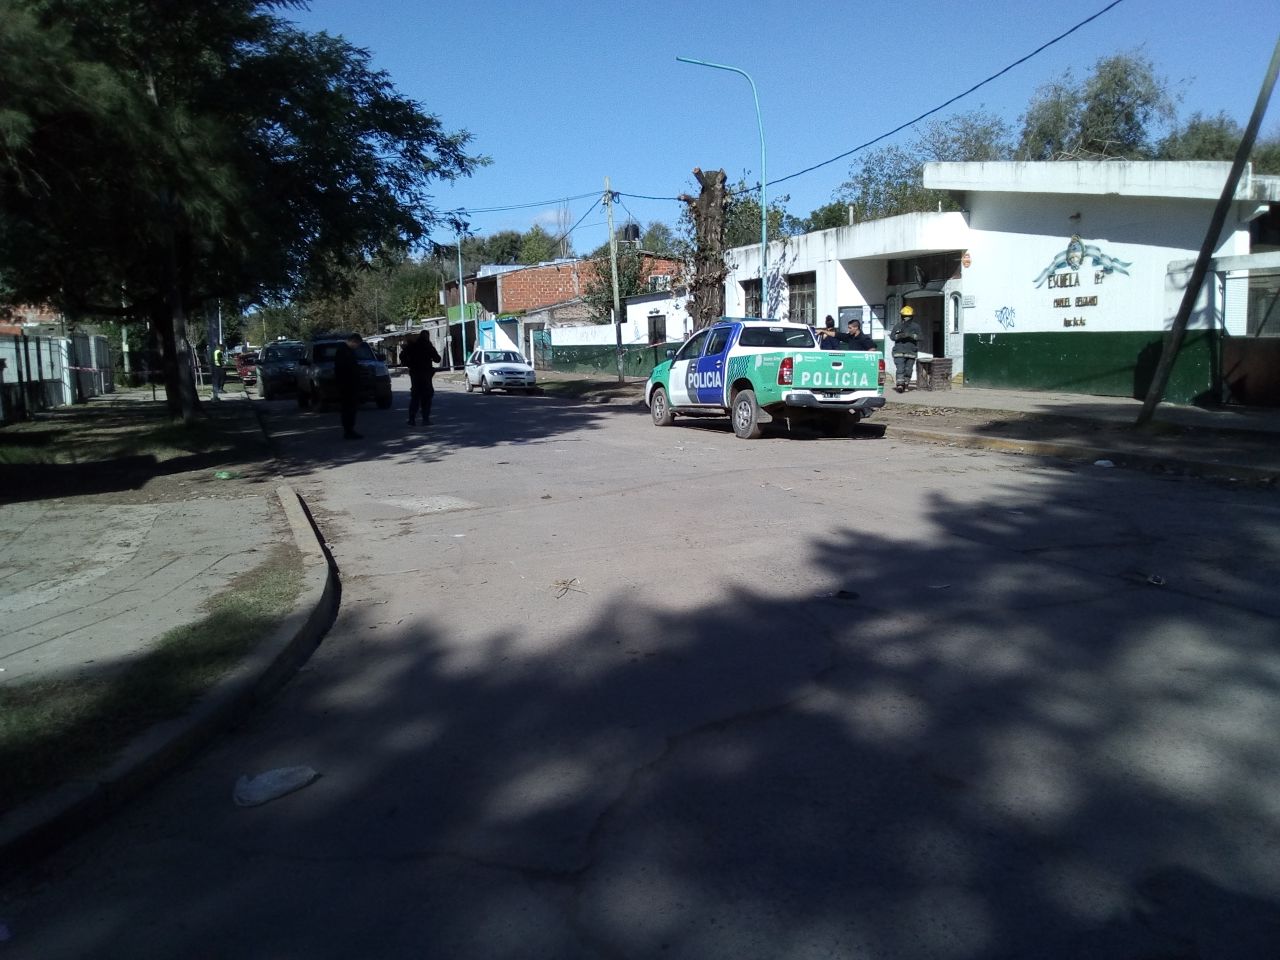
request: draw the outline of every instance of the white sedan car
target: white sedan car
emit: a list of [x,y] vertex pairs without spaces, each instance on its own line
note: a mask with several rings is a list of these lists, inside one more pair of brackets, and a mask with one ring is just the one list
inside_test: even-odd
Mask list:
[[536,377],[533,367],[516,351],[485,350],[475,350],[464,366],[465,388],[469,392],[478,386],[486,395],[494,389],[533,391],[536,387]]

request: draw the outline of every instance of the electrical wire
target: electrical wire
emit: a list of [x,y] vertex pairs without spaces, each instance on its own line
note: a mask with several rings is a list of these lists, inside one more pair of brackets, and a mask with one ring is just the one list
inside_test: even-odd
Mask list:
[[[880,142],[959,101],[1041,53],[1110,11],[1125,0],[1113,0],[1109,4],[1055,37],[976,84],[929,110],[876,137],[835,156],[780,178],[765,182],[767,187],[783,183],[846,158]],[[621,193],[621,195],[637,199],[675,201],[680,198],[652,196],[630,193]],[[728,197],[759,192],[758,184],[740,191],[726,190]]]
[[575,224],[558,237],[554,238],[554,241],[557,245],[567,239],[602,202],[602,196],[598,194],[595,201]]
[[[959,101],[1018,66],[1026,62],[1108,12],[1125,0],[1113,0],[1107,6],[983,80],[935,107],[877,137],[836,156],[783,177],[766,182],[766,187],[780,184],[840,160],[884,140]],[[754,190],[759,190],[758,183]]]
[[[1016,60],[955,96],[882,134],[837,155],[780,178],[767,181],[765,186],[775,186],[834,163],[870,147],[935,114],[968,96],[1065,39],[1121,4],[1125,0],[1113,0],[1103,8]],[[538,202],[479,208],[463,208],[452,212],[456,214],[475,214],[511,211],[558,204],[567,201],[584,199],[591,196],[598,196],[597,191],[570,197]],[[654,201],[678,201],[680,197],[648,195],[614,190],[615,196]],[[727,190],[728,197],[759,192],[759,183],[741,191]]]
[[584,199],[598,195],[598,190],[569,197],[562,197],[551,200],[499,206],[468,208],[460,208],[454,213],[467,213],[472,214],[501,212],[557,205],[561,203]]

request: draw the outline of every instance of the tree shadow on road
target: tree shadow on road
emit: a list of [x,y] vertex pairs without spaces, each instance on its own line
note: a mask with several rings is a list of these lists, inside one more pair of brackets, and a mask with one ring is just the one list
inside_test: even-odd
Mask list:
[[[169,825],[125,876],[144,876],[147,862],[230,842],[243,857],[216,861],[162,894],[137,887],[96,896],[96,925],[76,936],[88,955],[121,956],[144,935],[133,923],[189,893],[183,925],[145,930],[152,951],[234,953],[249,929],[260,952],[324,958],[362,954],[467,957],[675,957],[1270,958],[1280,943],[1280,762],[1273,744],[1280,713],[1278,602],[1257,595],[1275,580],[1278,513],[1268,494],[1109,472],[1044,471],[971,497],[938,494],[928,511],[928,534],[905,541],[841,522],[807,544],[802,594],[766,562],[740,587],[695,606],[639,604],[622,592],[551,645],[477,625],[471,636],[444,636],[428,611],[413,625],[384,623],[373,606],[345,610],[335,635],[344,638],[280,703],[317,733],[302,751],[330,764],[316,787],[247,818],[221,799],[191,798],[202,827]],[[301,884],[306,902],[343,902],[339,917],[281,910],[281,892]]]

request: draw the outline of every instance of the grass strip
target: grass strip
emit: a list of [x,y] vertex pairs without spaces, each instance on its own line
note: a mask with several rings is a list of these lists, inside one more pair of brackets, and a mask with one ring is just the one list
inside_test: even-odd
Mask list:
[[601,399],[639,399],[643,392],[643,384],[634,382],[618,384],[616,380],[594,379],[577,379],[555,380],[548,379],[539,381],[539,386],[542,392],[547,395],[571,399],[584,399],[588,398]]
[[90,676],[0,685],[0,811],[7,810],[67,781],[105,768],[132,738],[154,723],[179,715],[271,632],[292,609],[302,587],[302,560],[292,545],[276,547],[261,565],[235,579],[226,589],[204,603],[202,619],[166,632],[149,650],[117,671]]

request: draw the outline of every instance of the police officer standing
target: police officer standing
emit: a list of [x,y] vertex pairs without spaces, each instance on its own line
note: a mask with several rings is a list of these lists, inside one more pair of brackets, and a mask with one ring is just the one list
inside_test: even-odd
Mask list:
[[914,317],[914,309],[909,305],[904,305],[900,312],[899,318],[889,335],[894,344],[892,352],[896,369],[896,381],[895,390],[900,393],[904,392],[911,379],[915,362],[918,355],[918,346],[921,335],[921,329]]
[[401,359],[409,374],[411,387],[411,393],[408,412],[408,425],[414,426],[419,409],[421,409],[423,426],[429,425],[434,394],[433,375],[435,371],[435,364],[441,362],[441,358],[426,332],[419,331],[408,338],[401,355]]
[[359,398],[360,366],[357,353],[364,340],[357,334],[351,334],[338,346],[334,358],[334,380],[339,399],[343,434],[344,439],[363,439],[361,435],[354,430]]

